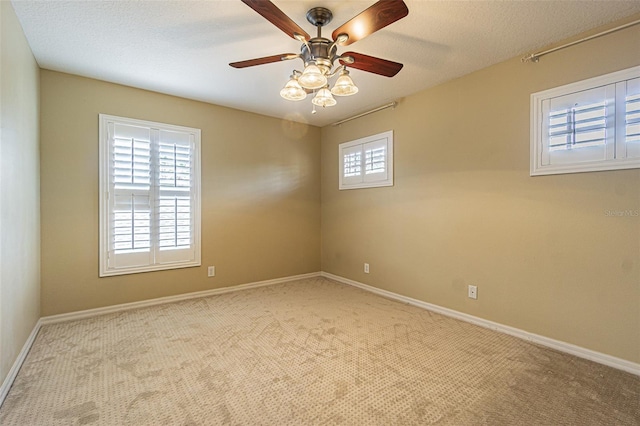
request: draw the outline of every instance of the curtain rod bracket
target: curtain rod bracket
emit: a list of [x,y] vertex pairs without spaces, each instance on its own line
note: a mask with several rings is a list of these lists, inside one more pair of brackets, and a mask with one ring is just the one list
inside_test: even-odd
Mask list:
[[528,62],[532,62],[536,63],[539,62],[539,56],[538,56],[535,54],[531,54],[520,59],[522,63]]

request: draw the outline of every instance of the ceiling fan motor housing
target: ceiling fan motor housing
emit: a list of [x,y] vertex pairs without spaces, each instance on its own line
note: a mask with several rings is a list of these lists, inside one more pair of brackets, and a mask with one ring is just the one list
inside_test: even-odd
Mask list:
[[337,57],[336,53],[337,51],[337,46],[327,39],[319,37],[321,38],[314,38],[308,41],[308,43],[302,45],[301,50],[301,58],[303,59],[305,66],[309,65],[310,63],[314,63],[319,67],[329,70]]

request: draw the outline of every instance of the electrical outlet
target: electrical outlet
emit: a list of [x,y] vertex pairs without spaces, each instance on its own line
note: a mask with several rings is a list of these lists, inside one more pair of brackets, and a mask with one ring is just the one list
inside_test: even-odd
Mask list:
[[369,273],[369,265],[368,263],[364,263],[364,271],[365,273]]
[[477,299],[477,286],[473,285],[468,285],[468,297],[472,299]]
[[208,269],[208,277],[214,277],[215,275],[215,266],[209,266]]

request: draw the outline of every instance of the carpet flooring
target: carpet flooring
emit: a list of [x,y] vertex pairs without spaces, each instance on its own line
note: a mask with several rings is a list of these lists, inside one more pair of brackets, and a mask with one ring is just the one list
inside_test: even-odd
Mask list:
[[640,377],[379,296],[323,278],[310,279],[104,315],[98,317],[43,326],[0,411],[1,425],[431,425],[640,425]]

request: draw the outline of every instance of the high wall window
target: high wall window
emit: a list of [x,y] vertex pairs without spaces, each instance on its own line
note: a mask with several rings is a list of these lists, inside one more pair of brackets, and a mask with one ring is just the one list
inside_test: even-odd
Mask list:
[[200,266],[200,130],[191,128],[112,116],[100,114],[100,124],[100,276],[116,275],[195,266]]
[[640,168],[640,67],[634,67],[629,69],[540,92],[531,95],[531,175],[538,175],[635,168]]
[[339,190],[386,186],[393,186],[393,132],[390,131],[352,141],[339,144]]

